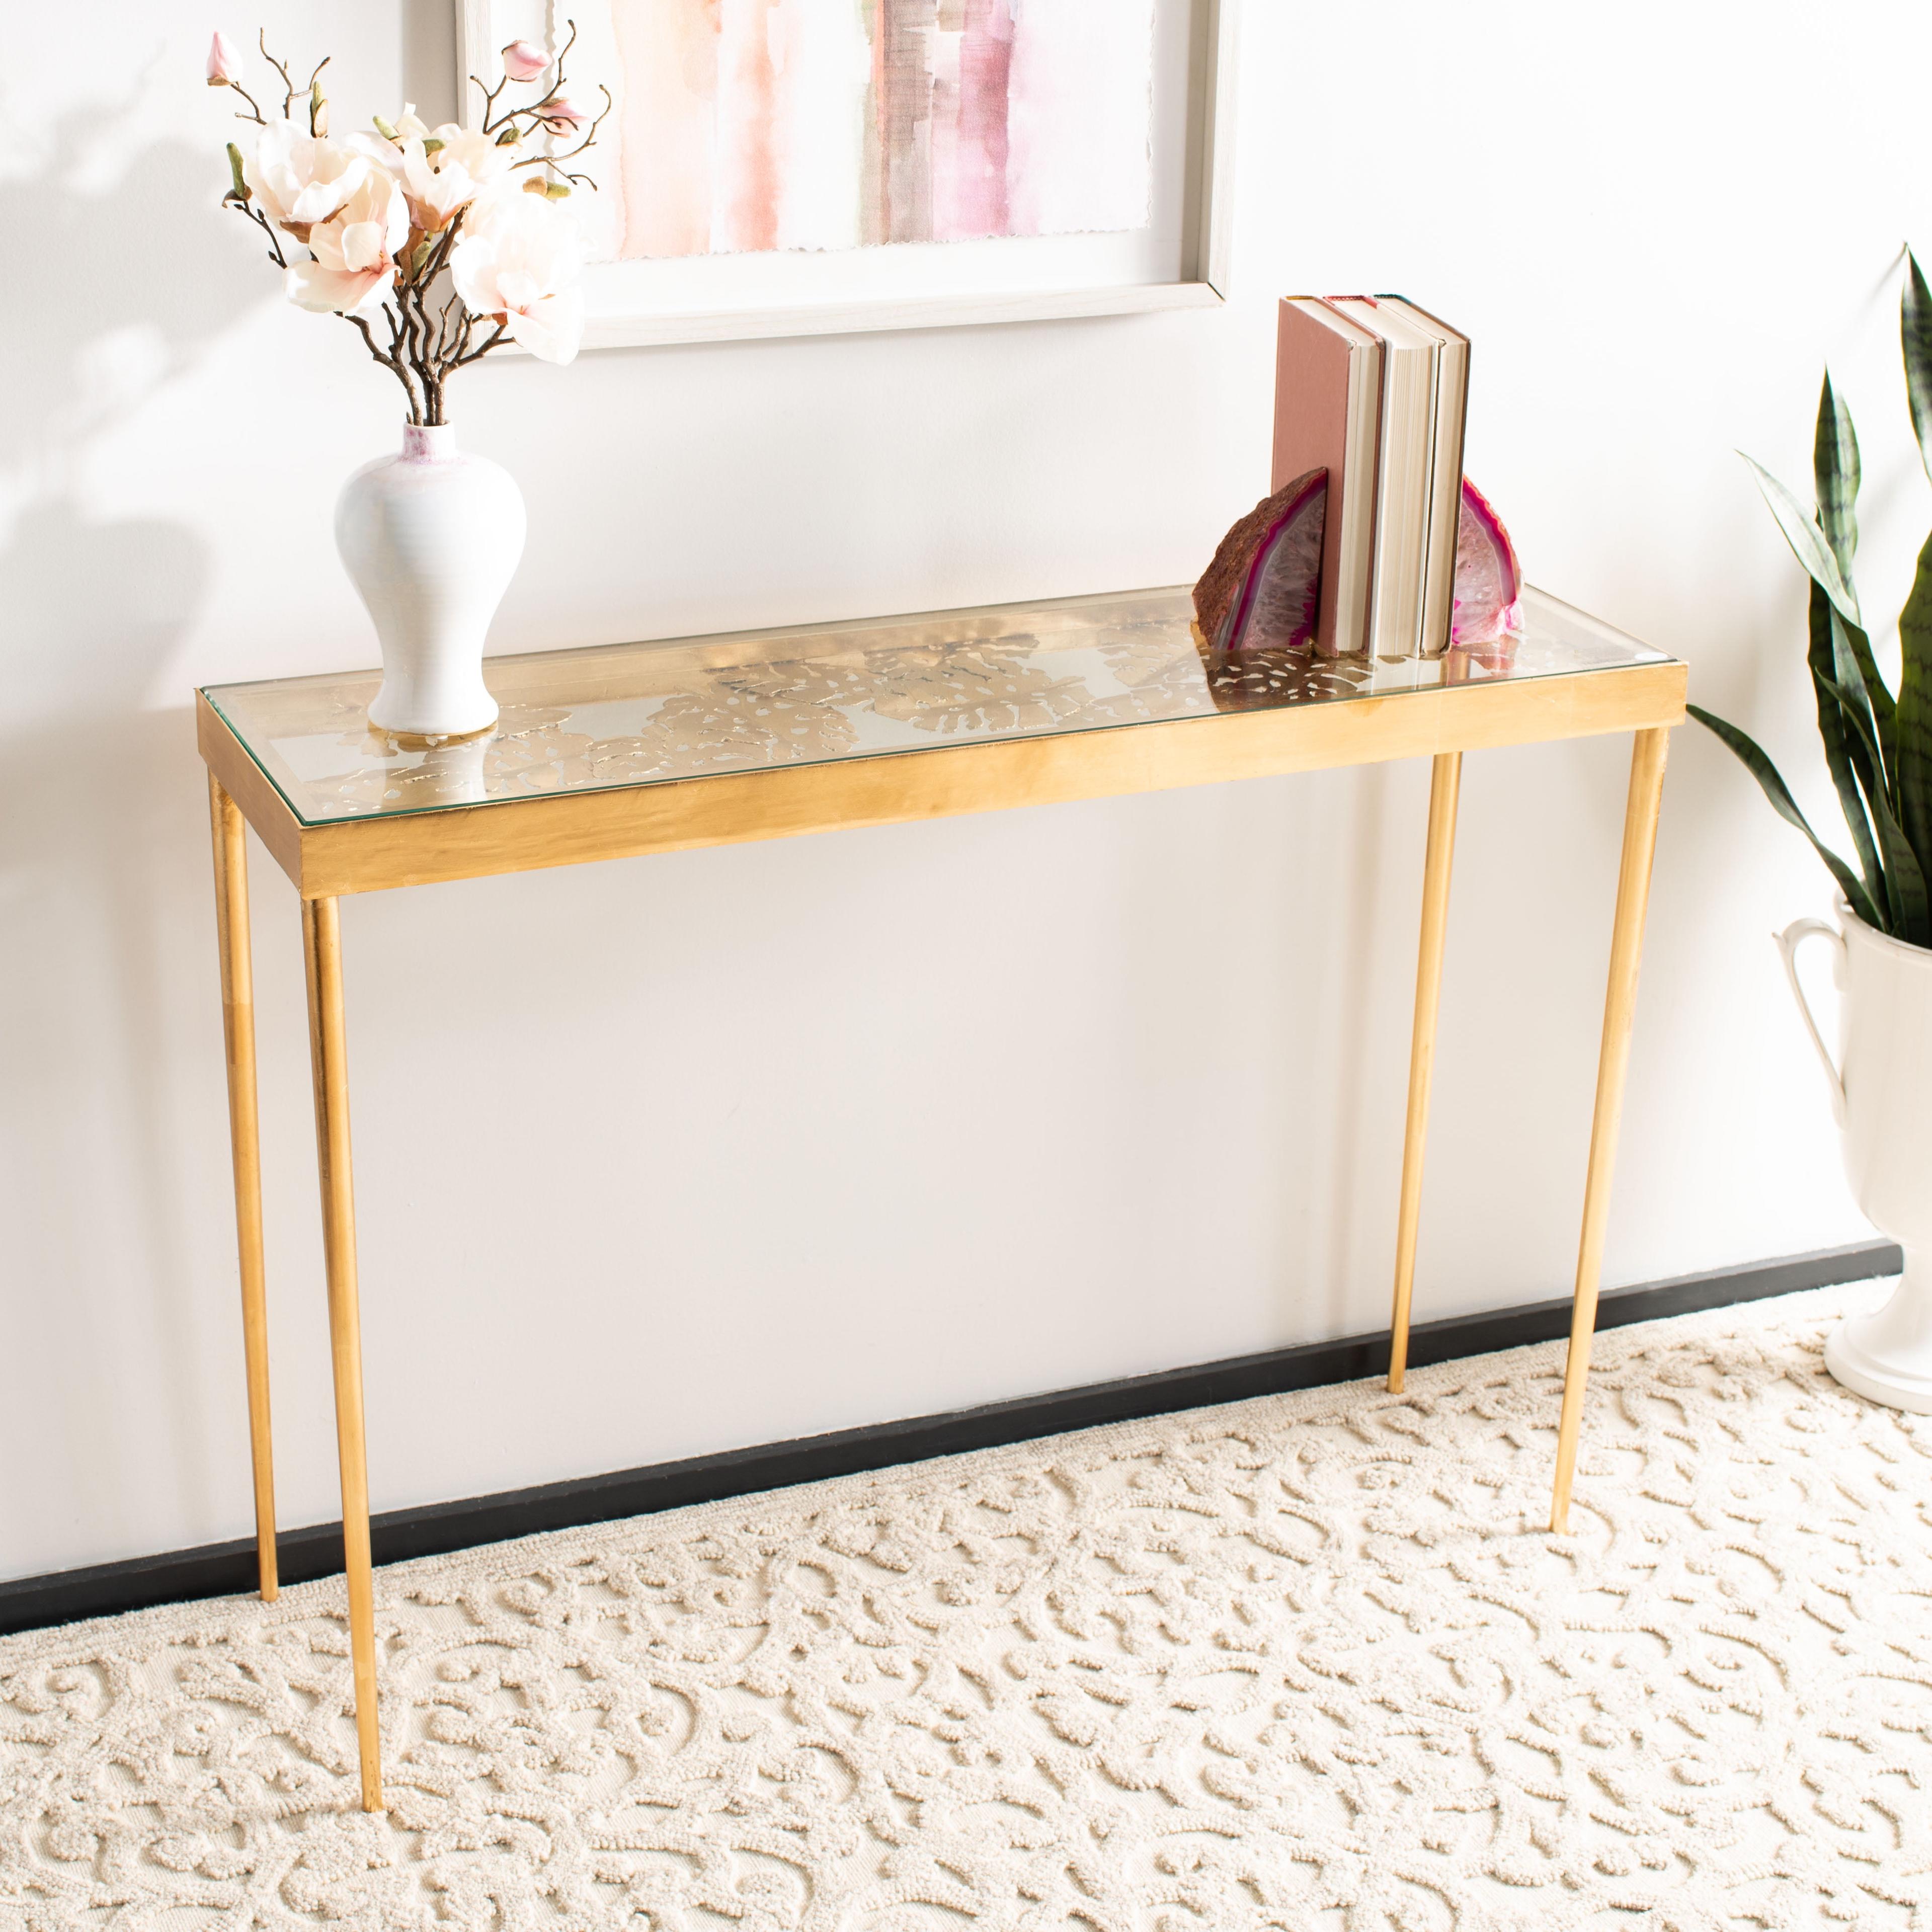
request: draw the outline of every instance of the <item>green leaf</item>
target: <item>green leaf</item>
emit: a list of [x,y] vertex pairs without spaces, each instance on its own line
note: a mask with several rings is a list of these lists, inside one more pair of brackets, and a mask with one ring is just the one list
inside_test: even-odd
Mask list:
[[[1883,761],[1872,721],[1864,682],[1841,624],[1832,614],[1837,677],[1820,680],[1826,692],[1836,699],[1862,742],[1852,754],[1883,854],[1882,889],[1890,922],[1886,929],[1914,944],[1932,945],[1932,905],[1928,904],[1925,871],[1900,825],[1882,782]],[[1881,774],[1881,782],[1874,783],[1874,770]]]
[[1876,665],[1867,634],[1862,627],[1840,622],[1838,627],[1844,632],[1844,640],[1858,668],[1865,694],[1871,706],[1888,776],[1895,771],[1894,723],[1897,704]]
[[[1929,900],[1925,874],[1882,791],[1872,790],[1868,781],[1867,794],[1885,857],[1882,884],[1888,916],[1884,930],[1915,945],[1932,945],[1932,900]],[[1854,692],[1830,680],[1820,680],[1856,721],[1862,735],[1870,729]],[[1864,742],[1874,758],[1876,748],[1868,735]]]
[[1688,705],[1686,710],[1729,746],[1755,777],[1778,814],[1804,834],[1830,872],[1854,913],[1877,930],[1884,931],[1885,925],[1864,888],[1841,857],[1819,840],[1768,756],[1746,734],[1695,705]]
[[1850,412],[1835,394],[1828,370],[1823,380],[1814,439],[1814,475],[1820,520],[1844,581],[1849,588],[1852,584],[1852,562],[1858,539],[1856,503],[1861,480],[1860,453]]
[[1895,718],[1895,784],[1900,823],[1922,868],[1932,871],[1932,536],[1919,553],[1914,584],[1899,620],[1902,668]]
[[1869,643],[1862,631],[1847,624],[1827,606],[1830,634],[1829,662],[1832,676],[1856,695],[1863,734],[1878,762],[1877,776],[1888,800],[1894,794],[1895,706],[1872,659]]
[[1844,628],[1821,586],[1810,586],[1809,606],[1809,666],[1813,675],[1819,730],[1829,770],[1869,892],[1875,901],[1886,896],[1885,877],[1860,788],[1869,794],[1875,778],[1868,770],[1871,760],[1860,744],[1855,729],[1848,732],[1845,704],[1837,694],[1843,676],[1834,652],[1834,632],[1842,633]]
[[[1903,874],[1893,862],[1895,850],[1904,841],[1882,794],[1873,790],[1868,781],[1869,760],[1860,754],[1856,760],[1858,809],[1861,819],[1868,813],[1876,832],[1867,826],[1865,837],[1860,840],[1861,859],[1864,862],[1868,839],[1876,849],[1870,862],[1864,866],[1864,875],[1868,895],[1882,915],[1882,930],[1902,937],[1914,909]],[[1838,687],[1821,680],[1821,702],[1829,700],[1831,693]]]
[[1757,477],[1760,488],[1796,556],[1812,578],[1824,589],[1835,608],[1852,624],[1862,622],[1856,597],[1845,581],[1820,526],[1792,493],[1754,460],[1740,452]]
[[1901,304],[1901,332],[1904,367],[1910,412],[1926,470],[1932,476],[1932,294],[1910,250],[1907,250],[1907,270]]
[[1870,660],[1870,645],[1862,632],[1855,633],[1828,607],[1831,643],[1831,689],[1852,726],[1856,738],[1849,749],[1884,854],[1881,889],[1894,925],[1889,928],[1901,936],[1916,934],[1925,924],[1925,908],[1920,902],[1924,874],[1896,819],[1895,710],[1889,710],[1881,723],[1872,696],[1875,689],[1890,708],[1892,701]]

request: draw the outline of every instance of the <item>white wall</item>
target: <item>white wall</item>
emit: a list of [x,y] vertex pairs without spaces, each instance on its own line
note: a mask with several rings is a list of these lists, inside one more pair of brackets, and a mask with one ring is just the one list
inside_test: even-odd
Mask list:
[[[1406,766],[718,850],[352,901],[344,908],[374,1501],[393,1508],[1371,1329],[1386,1320],[1426,773]],[[468,374],[454,399],[461,436],[516,472],[531,507],[530,550],[494,635],[514,650],[1183,580],[1265,486],[1274,296],[1294,290],[1400,286],[1466,326],[1477,346],[1469,467],[1510,522],[1535,580],[1690,660],[1694,694],[1754,728],[1820,797],[1800,657],[1803,587],[1731,447],[1804,484],[1820,363],[1832,356],[1867,438],[1868,605],[1895,611],[1929,514],[1895,368],[1895,258],[1902,236],[1932,242],[1920,125],[1932,19],[1906,4],[1637,4],[1617,16],[1492,0],[1359,8],[1250,0],[1241,80],[1236,300],[1216,314],[593,356],[561,372],[518,360]],[[220,216],[222,102],[198,85],[208,18],[184,0],[101,1],[11,22],[0,133],[0,1576],[246,1534],[249,1493],[204,796],[186,705],[194,683],[373,663],[374,640],[332,554],[328,512],[342,477],[395,440],[396,398],[346,328],[287,310],[238,224]],[[1628,748],[1607,740],[1474,758],[1466,772],[1417,1312],[1421,1318],[1564,1292],[1572,1267]],[[1692,727],[1676,741],[1606,1280],[1618,1284],[1862,1238],[1767,933],[1828,898],[1822,875],[1720,749]],[[254,872],[279,1485],[285,1524],[337,1510],[296,900],[259,848]],[[452,100],[445,0],[277,1],[264,15],[280,46],[337,57],[338,112]]]

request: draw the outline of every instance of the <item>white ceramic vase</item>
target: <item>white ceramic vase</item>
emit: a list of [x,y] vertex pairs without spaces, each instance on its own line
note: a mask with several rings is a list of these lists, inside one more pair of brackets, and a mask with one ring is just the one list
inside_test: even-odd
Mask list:
[[[1842,1322],[1827,1342],[1826,1364],[1838,1382],[1879,1403],[1915,1413],[1932,1414],[1932,952],[1879,934],[1839,902],[1838,922],[1801,919],[1778,937],[1788,978],[1828,1077],[1852,1190],[1860,1208],[1880,1230],[1900,1244],[1906,1259],[1904,1277],[1878,1310]],[[1834,980],[1840,989],[1840,1058],[1834,1063],[1797,976],[1798,949],[1813,936],[1827,940],[1834,953]]]
[[337,502],[334,533],[343,561],[375,624],[381,646],[384,681],[368,713],[371,725],[402,740],[440,742],[484,734],[496,723],[498,707],[484,682],[482,666],[486,632],[521,556],[527,523],[518,485],[506,470],[485,458],[458,452],[452,427],[406,424],[400,452],[367,464],[349,478]]

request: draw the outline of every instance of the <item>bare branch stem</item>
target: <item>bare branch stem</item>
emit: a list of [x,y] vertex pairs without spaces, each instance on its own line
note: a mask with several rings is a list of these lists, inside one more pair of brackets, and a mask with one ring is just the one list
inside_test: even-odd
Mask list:
[[[614,101],[608,88],[600,88],[604,99],[604,106],[590,125],[577,146],[560,153],[533,156],[513,164],[513,169],[544,166],[561,175],[565,173],[559,164],[578,157],[594,144],[598,128],[612,110]],[[565,176],[567,179],[580,179],[584,177]]]
[[492,116],[492,112],[497,98],[509,83],[507,74],[494,88],[484,88],[482,80],[473,74],[469,77],[472,84],[476,86],[483,94],[484,112],[481,130],[486,135],[497,132],[502,123]]
[[[491,334],[475,349],[460,356],[448,365],[450,371],[480,359],[508,339],[506,325],[500,322],[495,325]],[[466,324],[466,338],[469,328]]]
[[266,46],[266,28],[258,32],[258,45],[264,58],[278,72],[284,80],[285,88],[284,118],[289,118],[297,91],[286,64],[270,53]]
[[[352,314],[344,316],[360,333],[374,360],[391,370],[404,387],[410,402],[412,422],[420,422],[422,416],[418,398],[399,355],[393,350],[386,355],[379,347],[366,318]],[[390,314],[386,307],[385,315]]]
[[247,120],[250,118],[257,124],[266,127],[267,124],[252,95],[237,82],[231,80],[226,85],[248,103],[250,112],[246,115],[238,112],[235,118]]
[[226,198],[228,205],[259,226],[267,238],[271,258],[279,268],[286,270],[289,265],[281,248],[279,236],[273,224],[260,210],[232,196]]

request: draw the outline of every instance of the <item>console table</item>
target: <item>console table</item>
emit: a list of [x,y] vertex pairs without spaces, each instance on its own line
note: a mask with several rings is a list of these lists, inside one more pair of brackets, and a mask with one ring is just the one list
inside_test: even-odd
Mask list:
[[412,749],[370,732],[363,715],[380,680],[362,672],[207,688],[197,694],[197,740],[208,769],[261,1593],[272,1599],[277,1582],[244,820],[296,885],[303,924],[362,1804],[382,1806],[338,898],[343,895],[626,856],[1424,755],[1433,758],[1394,1300],[1390,1389],[1402,1388],[1461,756],[1466,751],[1628,730],[1634,738],[1570,1343],[1559,1423],[1552,1529],[1566,1528],[1669,730],[1683,716],[1686,668],[1538,592],[1526,592],[1526,633],[1512,648],[1423,660],[1329,659],[1279,652],[1216,664],[1202,650],[1184,589],[668,642],[568,650],[492,661],[487,675],[502,716],[487,739]]

